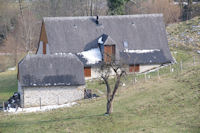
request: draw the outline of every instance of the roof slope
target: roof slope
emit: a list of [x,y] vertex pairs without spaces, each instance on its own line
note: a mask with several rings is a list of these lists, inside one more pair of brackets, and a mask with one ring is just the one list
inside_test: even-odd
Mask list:
[[126,64],[160,64],[169,63],[171,62],[167,62],[167,60],[164,55],[162,49],[161,51],[159,50],[154,50],[156,51],[148,52],[131,52],[133,53],[129,52],[131,53],[125,52],[120,52],[121,61]]
[[71,54],[60,54],[58,55],[27,55],[19,64],[19,79],[21,86],[27,87],[28,86],[69,86],[69,85],[73,86],[81,85],[85,84],[83,69],[84,67],[82,63],[75,55]]
[[112,16],[99,16],[99,24],[95,23],[97,17],[48,17],[44,18],[45,29],[46,29],[50,51],[50,53],[70,53],[68,52],[76,53],[98,47],[98,39],[103,35],[108,35],[116,44],[116,57],[119,58],[120,56],[120,51],[124,51],[124,42],[128,43],[128,49],[140,49],[138,50],[147,49],[158,49],[162,50],[164,55],[169,62],[173,60],[169,49],[166,35],[165,26],[163,20],[163,15],[159,14],[143,14],[141,15],[134,15]]

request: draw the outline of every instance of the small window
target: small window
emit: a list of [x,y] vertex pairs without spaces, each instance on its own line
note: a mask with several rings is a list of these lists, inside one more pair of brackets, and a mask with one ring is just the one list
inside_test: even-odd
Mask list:
[[129,72],[139,72],[139,65],[129,65]]
[[128,49],[128,42],[126,41],[123,42],[124,48],[124,49]]

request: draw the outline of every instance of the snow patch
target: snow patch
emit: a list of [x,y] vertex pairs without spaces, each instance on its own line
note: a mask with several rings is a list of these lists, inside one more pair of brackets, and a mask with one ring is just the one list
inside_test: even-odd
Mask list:
[[40,107],[36,107],[26,108],[18,108],[16,111],[16,108],[11,108],[8,110],[4,110],[4,112],[13,113],[24,113],[39,112],[43,112],[52,110],[60,108],[69,107],[73,107],[71,106],[78,104],[75,102],[71,102],[73,103],[69,103],[61,105],[54,105],[46,106],[42,106],[40,110]]
[[35,84],[33,84],[33,86],[38,86]]
[[160,51],[160,49],[151,49],[147,50],[149,49],[143,50],[133,50],[125,49],[124,52],[131,53],[139,53],[137,54],[144,53],[151,53],[156,51]]
[[84,51],[80,53],[78,53],[78,55],[82,55],[84,59],[85,58],[87,61],[86,65],[87,64],[94,64],[99,62],[102,61],[102,56],[99,48],[95,48],[87,51]]
[[10,71],[15,71],[16,69],[16,67],[12,67],[7,69]]
[[100,44],[103,44],[104,43],[102,39],[104,38],[100,37],[98,40],[99,45]]

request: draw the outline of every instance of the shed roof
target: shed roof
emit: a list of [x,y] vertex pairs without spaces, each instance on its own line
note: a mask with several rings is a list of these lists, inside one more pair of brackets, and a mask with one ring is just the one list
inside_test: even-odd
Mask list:
[[72,86],[83,85],[85,84],[84,73],[83,69],[84,67],[82,63],[75,55],[71,54],[61,54],[57,55],[27,55],[19,64],[19,79],[21,86],[27,87],[30,86]]
[[[165,56],[164,55],[162,50],[153,50],[150,52],[120,52],[121,61],[126,64],[159,64],[170,63],[170,60],[167,60]],[[148,51],[147,49],[146,51]]]
[[169,48],[165,29],[165,25],[163,21],[163,14],[143,14],[139,15],[133,15],[111,16],[99,16],[99,24],[96,23],[96,17],[92,16],[76,17],[45,17],[43,20],[47,35],[50,52],[51,54],[56,53],[77,53],[98,47],[98,39],[103,36],[103,41],[108,45],[107,43],[116,43],[116,57],[119,58],[121,53],[124,49],[124,42],[126,42],[128,49],[158,49],[162,50],[165,57],[167,61],[173,61]]

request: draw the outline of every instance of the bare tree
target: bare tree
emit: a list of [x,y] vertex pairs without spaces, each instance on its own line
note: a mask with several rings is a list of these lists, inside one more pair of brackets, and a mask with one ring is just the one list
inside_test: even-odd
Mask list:
[[40,26],[36,25],[41,23],[41,22],[37,20],[33,10],[32,7],[31,3],[26,3],[21,0],[18,1],[19,5],[19,13],[20,11],[18,22],[19,22],[18,26],[19,26],[20,39],[22,44],[25,49],[26,52],[28,52],[34,49],[35,48],[35,44],[37,43],[36,39],[38,39],[39,35],[38,27]]
[[189,20],[191,18],[192,14],[192,6],[193,0],[187,0],[188,5],[187,6],[187,20]]
[[[108,114],[108,115],[112,113],[112,107],[114,98],[118,89],[119,88],[122,76],[124,76],[126,74],[125,65],[124,66],[121,62],[114,60],[112,57],[112,59],[109,63],[107,62],[102,63],[101,66],[100,70],[101,74],[101,78],[102,78],[106,85],[107,95],[107,100],[106,113],[104,114]],[[114,85],[114,87],[112,88],[110,83],[109,82],[109,78],[113,76],[116,79]]]
[[[128,10],[127,13],[129,14],[133,14],[138,13],[136,14],[157,13],[162,13],[164,15],[164,19],[166,24],[173,23],[179,21],[179,19],[181,12],[180,7],[179,5],[175,5],[173,4],[173,0],[146,0],[148,1],[136,2],[136,4],[131,3],[131,2],[128,3],[129,5],[127,5]],[[132,7],[131,5],[132,4]]]

